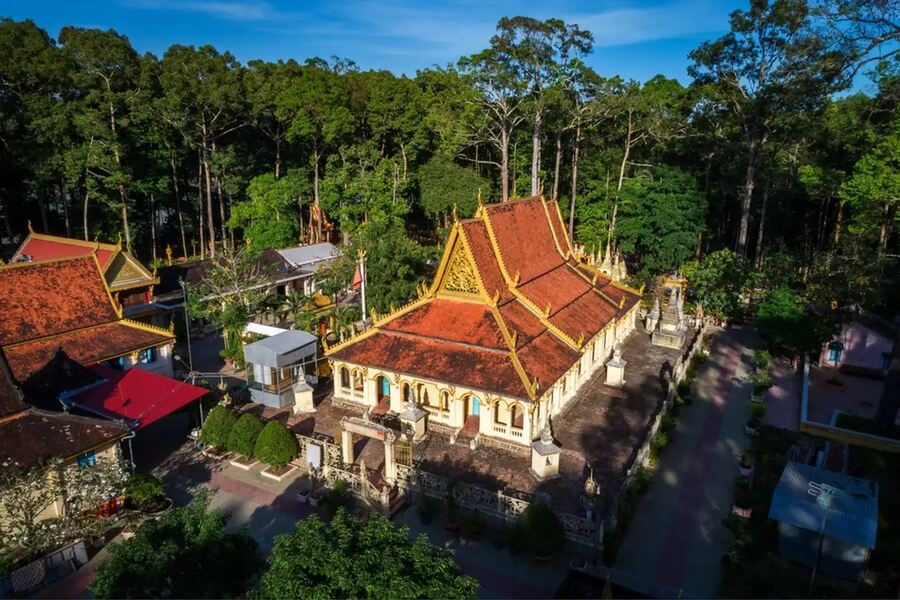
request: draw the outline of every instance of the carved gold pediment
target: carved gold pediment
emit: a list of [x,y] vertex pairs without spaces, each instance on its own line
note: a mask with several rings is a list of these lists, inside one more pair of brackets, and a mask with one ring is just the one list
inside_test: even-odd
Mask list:
[[448,262],[447,270],[444,276],[441,286],[441,290],[461,294],[466,294],[475,296],[479,296],[479,288],[475,266],[465,251],[462,245],[458,243],[454,249],[452,254]]

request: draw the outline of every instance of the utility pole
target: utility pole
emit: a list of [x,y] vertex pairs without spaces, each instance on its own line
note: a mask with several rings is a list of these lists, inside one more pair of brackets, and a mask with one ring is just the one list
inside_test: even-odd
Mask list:
[[186,335],[188,354],[188,365],[191,372],[193,373],[194,371],[192,359],[191,338],[190,331],[190,318],[188,310],[187,297],[187,292],[186,283],[183,278],[179,277],[178,281],[183,293],[184,314],[186,330]]

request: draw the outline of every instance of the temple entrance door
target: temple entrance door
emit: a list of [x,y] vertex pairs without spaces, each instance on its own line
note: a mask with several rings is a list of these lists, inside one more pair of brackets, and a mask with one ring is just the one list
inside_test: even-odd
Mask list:
[[379,376],[379,380],[378,387],[380,394],[379,400],[386,397],[390,398],[390,384],[387,378],[383,376]]
[[469,411],[469,415],[475,417],[480,416],[480,401],[477,397],[473,396],[470,399],[471,406]]

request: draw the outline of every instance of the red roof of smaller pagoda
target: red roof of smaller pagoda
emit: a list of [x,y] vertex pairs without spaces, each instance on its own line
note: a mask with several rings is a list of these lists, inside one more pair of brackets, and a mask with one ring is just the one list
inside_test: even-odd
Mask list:
[[183,407],[206,394],[206,389],[160,375],[156,373],[138,368],[121,371],[105,367],[94,367],[93,370],[107,381],[66,399],[83,407],[137,424],[137,429],[143,428]]
[[97,259],[102,269],[106,269],[118,249],[113,245],[41,235],[32,233],[26,240],[17,252],[15,256],[27,255],[34,261],[75,257],[89,255],[96,250]]

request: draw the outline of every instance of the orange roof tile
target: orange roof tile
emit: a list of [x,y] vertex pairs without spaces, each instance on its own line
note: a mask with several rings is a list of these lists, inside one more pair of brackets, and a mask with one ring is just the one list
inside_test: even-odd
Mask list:
[[[517,397],[533,397],[529,386],[536,377],[542,390],[556,382],[578,361],[581,354],[576,342],[583,336],[588,340],[639,300],[638,296],[616,286],[569,256],[571,248],[556,205],[539,197],[482,207],[478,217],[457,224],[453,234],[463,237],[485,292],[445,293],[439,280],[429,293],[437,295],[376,322],[375,329],[328,352],[334,358],[355,364],[368,365],[426,378]],[[451,255],[460,244],[448,244],[438,277],[447,277]],[[456,276],[468,277],[464,266]],[[542,314],[549,304],[550,314]]]
[[0,268],[0,336],[0,345],[7,345],[118,320],[119,316],[113,306],[97,264],[92,255],[70,259],[28,263],[20,263]]
[[23,382],[49,362],[60,348],[71,358],[85,366],[145,348],[162,344],[172,339],[170,336],[135,327],[122,322],[113,322],[94,327],[68,332],[59,335],[22,343],[4,348],[11,369],[17,380]]

